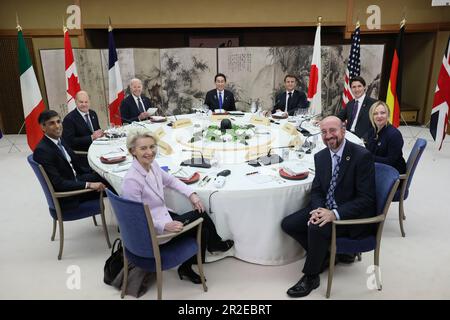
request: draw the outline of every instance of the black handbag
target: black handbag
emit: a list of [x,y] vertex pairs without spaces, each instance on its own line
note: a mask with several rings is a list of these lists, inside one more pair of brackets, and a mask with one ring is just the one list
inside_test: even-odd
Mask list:
[[106,260],[104,267],[104,284],[112,285],[113,280],[114,280],[123,268],[123,264],[124,262],[122,244],[119,238],[114,241],[111,252],[111,256]]

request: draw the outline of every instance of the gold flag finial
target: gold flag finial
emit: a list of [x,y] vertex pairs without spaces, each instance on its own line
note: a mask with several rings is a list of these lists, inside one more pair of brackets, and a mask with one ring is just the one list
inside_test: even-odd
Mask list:
[[108,16],[108,32],[111,32],[113,30],[110,16]]
[[16,28],[18,31],[22,31],[22,29],[19,23],[19,18],[17,12],[16,13]]
[[358,19],[356,23],[356,28],[359,28],[360,26],[360,22]]
[[400,23],[400,28],[403,28],[404,27],[406,23],[406,19],[404,18],[403,18]]
[[65,18],[63,14],[62,16],[62,20],[63,24],[62,22],[63,28],[63,33],[67,32],[68,29],[67,28],[65,24]]
[[322,22],[322,16],[318,16],[317,19],[317,25],[320,26]]

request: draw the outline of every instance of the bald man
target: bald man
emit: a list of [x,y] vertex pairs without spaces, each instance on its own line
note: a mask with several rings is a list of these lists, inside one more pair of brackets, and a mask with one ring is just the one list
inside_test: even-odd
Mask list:
[[[334,116],[329,116],[322,120],[320,124],[322,139],[327,148],[323,149],[314,156],[316,174],[312,183],[311,200],[308,206],[284,218],[281,225],[282,229],[301,244],[307,253],[303,269],[304,276],[292,287],[288,289],[287,294],[291,297],[302,297],[307,295],[321,284],[319,274],[329,265],[329,254],[328,249],[331,243],[332,221],[371,217],[375,215],[375,170],[373,156],[368,150],[345,139],[346,125],[338,118]],[[365,237],[373,232],[372,225],[357,225],[353,226],[338,226],[337,231],[337,236],[355,238]],[[338,261],[342,263],[350,263],[354,261],[354,255],[337,255]]]
[[152,115],[146,111],[153,106],[152,105],[150,99],[142,95],[143,86],[141,80],[134,78],[130,81],[130,88],[131,94],[122,101],[120,108],[120,115],[124,124],[133,122],[134,121],[141,121],[146,120]]
[[101,130],[96,112],[90,109],[90,99],[88,93],[85,91],[79,91],[75,97],[76,108],[66,115],[63,121],[63,140],[69,145],[71,149],[78,151],[87,151],[93,141],[103,136],[104,134],[103,130]]

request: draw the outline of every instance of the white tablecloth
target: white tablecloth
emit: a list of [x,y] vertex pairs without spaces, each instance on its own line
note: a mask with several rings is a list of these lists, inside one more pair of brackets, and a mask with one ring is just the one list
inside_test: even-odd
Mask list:
[[[200,174],[202,179],[205,175],[213,177],[221,170],[228,169],[232,172],[226,179],[225,187],[219,189],[215,188],[212,181],[201,188],[197,183],[190,185],[199,195],[215,223],[219,235],[224,239],[233,239],[235,243],[234,256],[242,260],[263,265],[280,265],[289,263],[297,260],[303,256],[303,250],[298,243],[282,231],[280,224],[283,218],[307,205],[313,176],[312,172],[307,179],[299,181],[281,179],[278,173],[279,166],[284,164],[261,167],[251,167],[246,162],[226,164],[225,156],[219,166],[210,169],[192,168]],[[126,150],[125,138],[103,142],[96,142],[91,145],[88,156],[90,166],[102,176],[120,193],[122,180],[126,172],[120,169],[128,167],[122,163],[113,165],[104,164],[99,160],[100,156],[112,151]],[[159,155],[156,159],[160,166],[168,166],[173,172],[179,165],[180,159],[184,160],[190,158],[190,154],[180,150],[186,147],[178,144],[180,132],[185,133],[192,129],[173,129],[165,123],[146,124],[138,123],[154,131],[162,127],[166,133],[162,140],[171,145],[174,150],[174,154],[170,156]],[[181,214],[192,209],[188,199],[169,189],[166,192],[166,201],[168,206]],[[270,128],[273,137],[271,147],[287,145],[286,139],[291,139],[280,128],[288,120],[279,120],[280,125],[272,123]],[[299,160],[298,152],[290,151],[288,162],[299,162],[308,168],[314,168],[313,154],[302,154]],[[259,171],[258,176],[270,181],[263,183],[254,182],[253,174],[247,177],[246,173]],[[193,120],[194,124],[199,123],[204,124],[205,120],[197,115],[185,115]],[[247,114],[241,118],[233,117],[236,123],[246,123],[251,115]],[[348,132],[346,138],[361,145],[359,138]],[[319,134],[317,146],[312,152],[317,152],[324,147]],[[304,126],[312,132],[318,132],[318,128],[305,123]],[[272,152],[282,154],[281,148]],[[131,161],[132,156],[128,155],[127,162]]]

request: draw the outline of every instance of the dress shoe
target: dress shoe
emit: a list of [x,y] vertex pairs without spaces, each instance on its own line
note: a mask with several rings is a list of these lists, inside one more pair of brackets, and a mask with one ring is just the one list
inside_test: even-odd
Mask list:
[[195,284],[201,284],[201,277],[193,271],[191,267],[186,267],[182,265],[177,269],[180,280],[182,280],[186,277],[189,280]]
[[309,295],[311,291],[319,287],[320,283],[320,278],[318,275],[314,276],[308,276],[304,275],[294,286],[288,289],[287,294],[291,297],[303,297]]
[[336,258],[339,262],[339,263],[350,264],[354,262],[355,260],[356,255],[354,254],[338,254],[337,253]]
[[227,240],[219,242],[217,244],[209,246],[208,251],[212,253],[213,252],[219,251],[222,252],[228,251],[230,249],[234,246],[234,241],[232,240]]

